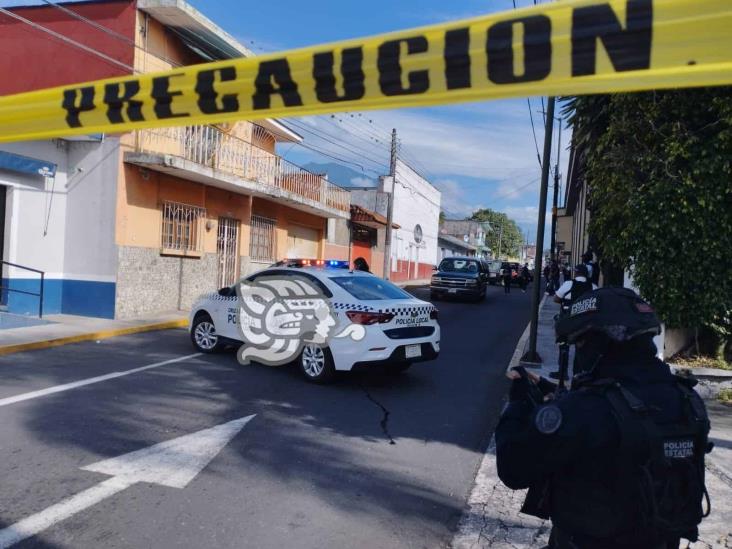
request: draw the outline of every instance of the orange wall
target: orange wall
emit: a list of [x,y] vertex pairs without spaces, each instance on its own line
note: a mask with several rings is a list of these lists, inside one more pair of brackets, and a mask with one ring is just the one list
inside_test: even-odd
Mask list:
[[349,260],[349,247],[347,246],[325,242],[325,251],[323,255],[323,259],[344,260]]
[[318,258],[323,258],[326,243],[324,239],[326,218],[324,218],[291,208],[291,207],[261,198],[255,197],[253,200],[252,213],[258,215],[270,218],[276,220],[276,238],[277,242],[276,253],[276,259],[280,259],[285,257],[287,252],[287,247],[288,227],[290,223],[301,225],[319,230],[320,242],[318,252]]
[[[216,253],[218,217],[230,217],[241,220],[240,255],[249,256],[249,221],[251,213],[271,218],[276,220],[276,258],[286,257],[287,248],[288,226],[292,223],[317,229],[320,235],[319,258],[323,257],[325,243],[323,239],[325,219],[269,200],[258,198],[252,198],[253,207],[250,213],[250,197],[204,185],[151,170],[142,170],[138,166],[122,163],[118,185],[116,244],[123,246],[161,248],[161,205],[167,200],[206,208],[206,218],[212,228],[204,231],[203,253]],[[345,260],[349,256],[345,247]]]
[[211,222],[211,230],[204,230],[203,251],[207,253],[216,253],[217,222],[220,216],[235,218],[241,220],[240,255],[248,255],[249,243],[249,197],[196,183],[150,170],[142,170],[137,166],[122,163],[118,188],[116,241],[118,245],[156,248],[160,248],[161,206],[164,201],[168,200],[206,208],[206,219]]

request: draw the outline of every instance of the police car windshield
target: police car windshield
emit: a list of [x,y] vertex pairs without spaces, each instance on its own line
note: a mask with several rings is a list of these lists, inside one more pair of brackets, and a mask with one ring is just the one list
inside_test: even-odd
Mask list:
[[368,276],[345,276],[343,277],[334,277],[330,279],[347,291],[351,295],[360,300],[410,299],[412,296],[393,284],[380,278]]
[[473,273],[477,273],[479,269],[477,261],[473,260],[451,258],[449,259],[444,259],[440,264],[438,268],[439,271],[448,272]]

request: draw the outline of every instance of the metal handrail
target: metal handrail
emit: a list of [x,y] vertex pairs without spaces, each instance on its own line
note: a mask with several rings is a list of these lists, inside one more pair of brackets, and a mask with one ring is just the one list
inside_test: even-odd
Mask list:
[[43,310],[43,302],[44,288],[45,272],[40,270],[2,260],[0,260],[0,265],[7,265],[13,267],[40,274],[40,291],[37,293],[5,287],[0,282],[0,292],[6,290],[9,292],[14,292],[39,297],[39,305],[38,314],[39,318],[42,318]]
[[[348,213],[350,206],[350,193],[327,179],[321,175],[315,174],[272,153],[253,142],[225,132],[215,126],[193,126],[137,130],[135,147],[138,152],[164,153],[184,158],[193,162],[266,185],[276,187],[335,209]],[[260,127],[255,125],[254,130]]]

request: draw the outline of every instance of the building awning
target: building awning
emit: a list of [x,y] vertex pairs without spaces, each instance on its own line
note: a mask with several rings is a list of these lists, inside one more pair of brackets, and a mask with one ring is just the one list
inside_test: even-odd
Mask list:
[[[351,221],[372,228],[381,228],[387,226],[387,220],[384,216],[357,205],[351,204],[350,209],[351,217]],[[401,226],[393,222],[392,227],[397,229]]]
[[448,235],[438,235],[438,245],[452,249],[459,250],[463,250],[469,252],[476,252],[478,248],[475,246],[465,242],[462,240],[456,237]]
[[21,173],[33,175],[38,175],[46,177],[55,177],[57,167],[55,163],[49,162],[4,151],[0,151],[0,169]]
[[186,45],[203,58],[209,60],[222,60],[241,57],[252,57],[253,52],[194,8],[184,0],[138,0],[137,8],[160,22],[177,34]]

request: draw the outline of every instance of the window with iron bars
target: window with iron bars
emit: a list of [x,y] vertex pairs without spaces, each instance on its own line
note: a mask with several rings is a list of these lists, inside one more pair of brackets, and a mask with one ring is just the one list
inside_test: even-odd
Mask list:
[[276,221],[262,216],[251,215],[250,244],[250,256],[252,260],[259,261],[269,261],[275,259],[275,229]]
[[200,254],[203,250],[203,232],[206,216],[206,210],[202,207],[168,201],[165,201],[162,206],[161,248],[164,253],[192,253]]

